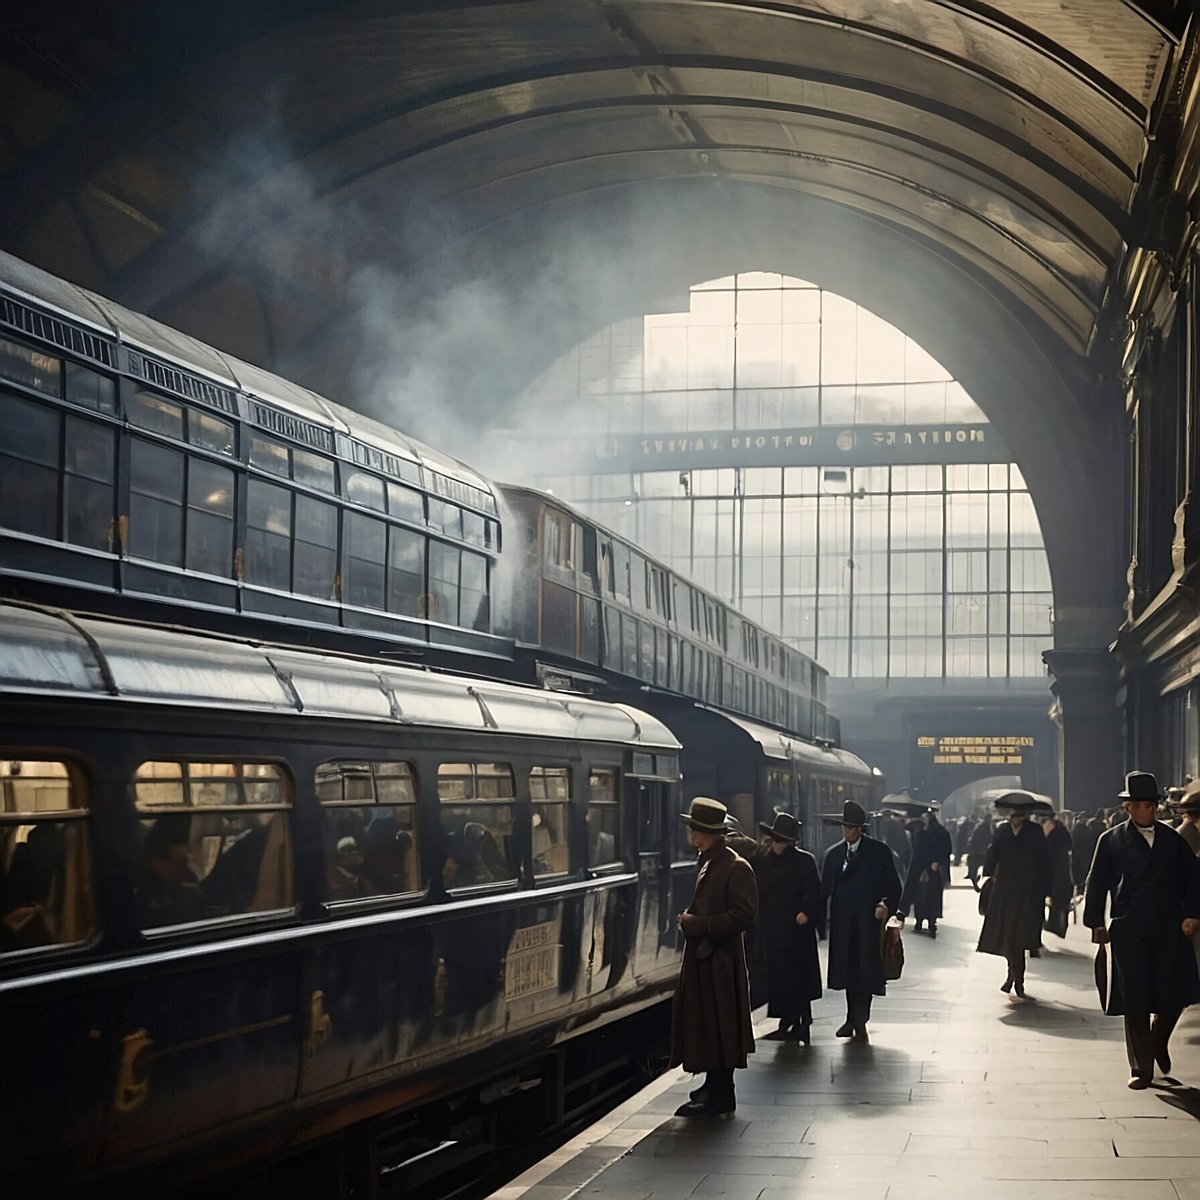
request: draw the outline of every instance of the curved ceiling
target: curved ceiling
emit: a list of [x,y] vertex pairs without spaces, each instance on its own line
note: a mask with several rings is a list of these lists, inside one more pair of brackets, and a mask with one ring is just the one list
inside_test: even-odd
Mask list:
[[1000,7],[972,0],[671,0],[390,3],[319,0],[214,0],[187,16],[188,5],[77,5],[33,7],[13,21],[0,61],[0,243],[6,249],[266,365],[280,366],[335,325],[363,265],[414,273],[431,254],[459,241],[484,257],[520,228],[604,213],[591,200],[667,182],[707,185],[726,219],[739,188],[767,189],[839,210],[971,275],[1038,336],[1072,356],[1089,352],[1114,274],[1135,234],[1131,215],[1157,106],[1191,6],[1166,0],[1013,0]]

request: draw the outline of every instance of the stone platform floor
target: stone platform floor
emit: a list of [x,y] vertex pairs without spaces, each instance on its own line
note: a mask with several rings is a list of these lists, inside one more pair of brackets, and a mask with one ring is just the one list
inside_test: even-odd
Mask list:
[[[844,1017],[844,994],[834,992],[815,1004],[812,1047],[760,1040],[747,1070],[736,1072],[738,1107],[733,1120],[682,1120],[671,1115],[695,1083],[680,1071],[669,1072],[518,1180],[494,1193],[494,1200],[701,1200],[716,1197],[745,1200],[995,1200],[1028,1197],[1128,1197],[1135,1200],[1200,1200],[1200,1005],[1186,1012],[1172,1040],[1173,1070],[1181,1085],[1130,1092],[1121,1020],[1101,1014],[1092,980],[1092,948],[1087,930],[1073,924],[1064,941],[1047,934],[1042,958],[1029,963],[1023,1004],[1000,993],[1005,961],[973,952],[980,923],[974,893],[957,870],[936,941],[905,928],[906,963],[903,977],[875,1002],[868,1045],[846,1043],[832,1036]],[[763,1009],[756,1014],[759,1037],[776,1026]]]

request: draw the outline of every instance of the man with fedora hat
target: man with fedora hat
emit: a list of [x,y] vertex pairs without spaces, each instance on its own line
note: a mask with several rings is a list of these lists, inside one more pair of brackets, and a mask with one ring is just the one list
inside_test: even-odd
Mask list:
[[676,919],[685,940],[682,964],[673,1004],[671,1064],[693,1073],[706,1072],[706,1080],[674,1114],[683,1117],[730,1116],[735,1108],[733,1071],[747,1066],[747,1057],[754,1049],[744,938],[757,918],[758,898],[754,872],[749,863],[725,844],[727,807],[714,799],[696,796],[683,818],[688,824],[690,844],[699,852],[699,865],[693,896],[687,910]]
[[821,873],[822,886],[819,925],[828,928],[828,987],[847,992],[847,1018],[835,1035],[861,1042],[868,1041],[867,1029],[873,996],[886,994],[879,926],[899,909],[901,886],[890,847],[864,833],[867,818],[863,807],[854,801],[844,802],[841,823],[843,840],[829,849],[824,856]]
[[755,938],[754,973],[754,994],[766,994],[769,1016],[779,1019],[778,1029],[767,1036],[773,1040],[795,1040],[810,1044],[811,1002],[822,995],[816,933],[821,887],[815,857],[797,846],[800,824],[791,813],[777,812],[771,825],[760,823],[759,829],[769,836],[769,852],[755,856],[752,863],[757,881],[760,916]]
[[[1104,833],[1098,840],[1085,891],[1084,923],[1092,930],[1092,942],[1108,947],[1112,980],[1102,989],[1105,1013],[1124,1016],[1126,1045],[1131,1074],[1128,1087],[1139,1090],[1150,1085],[1156,1061],[1165,1076],[1170,1074],[1169,1039],[1183,1008],[1200,1000],[1200,984],[1191,939],[1200,927],[1200,865],[1184,838],[1168,824],[1154,820],[1161,794],[1153,774],[1135,771],[1126,775],[1126,788],[1119,796],[1130,819]],[[1110,920],[1105,928],[1105,907]]]

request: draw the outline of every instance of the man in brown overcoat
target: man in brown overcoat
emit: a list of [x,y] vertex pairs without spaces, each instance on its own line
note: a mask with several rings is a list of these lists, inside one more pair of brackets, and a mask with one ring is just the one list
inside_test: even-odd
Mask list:
[[699,867],[692,901],[677,923],[685,938],[682,966],[673,1005],[671,1063],[693,1073],[706,1072],[705,1082],[675,1114],[682,1117],[729,1116],[735,1109],[733,1070],[747,1066],[747,1055],[754,1050],[744,937],[756,920],[758,903],[756,882],[752,866],[724,843],[726,807],[714,799],[696,797],[683,817],[688,823],[690,844],[699,852]]

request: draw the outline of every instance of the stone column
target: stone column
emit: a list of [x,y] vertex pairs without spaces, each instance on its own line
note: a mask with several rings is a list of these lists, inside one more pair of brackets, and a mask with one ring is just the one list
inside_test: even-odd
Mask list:
[[1122,787],[1125,765],[1123,715],[1116,702],[1119,683],[1118,663],[1106,648],[1058,649],[1043,652],[1043,658],[1052,676],[1051,690],[1057,699],[1060,734],[1059,772],[1060,802],[1064,808],[1074,811],[1111,807]]

